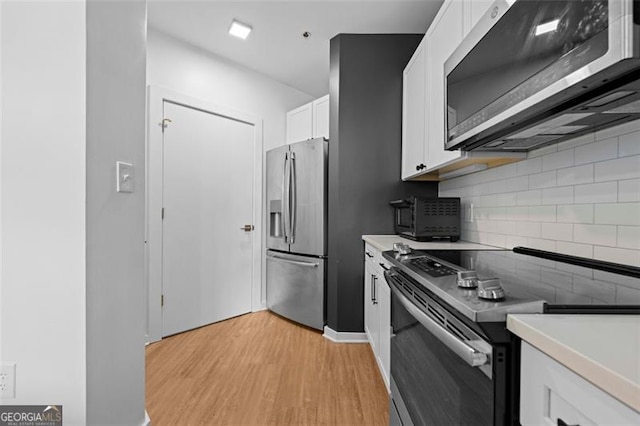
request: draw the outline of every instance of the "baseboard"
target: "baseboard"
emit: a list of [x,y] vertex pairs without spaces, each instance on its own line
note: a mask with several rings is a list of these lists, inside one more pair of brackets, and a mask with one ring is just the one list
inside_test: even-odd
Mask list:
[[360,333],[356,332],[338,332],[334,330],[325,325],[323,337],[333,342],[338,343],[369,343],[365,332]]
[[151,426],[151,421],[147,411],[145,409],[145,419],[141,426]]

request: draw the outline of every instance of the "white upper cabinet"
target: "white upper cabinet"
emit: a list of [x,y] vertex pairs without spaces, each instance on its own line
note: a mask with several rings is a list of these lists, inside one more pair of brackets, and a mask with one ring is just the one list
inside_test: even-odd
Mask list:
[[419,174],[426,166],[425,132],[426,128],[426,110],[425,106],[426,98],[426,38],[423,39],[403,72],[403,109],[402,132],[402,179],[408,179]]
[[286,120],[286,140],[288,144],[306,140],[312,138],[313,120],[312,104],[308,103],[287,113]]
[[519,160],[527,156],[523,153],[506,153],[449,151],[445,150],[446,132],[446,109],[444,64],[450,56],[458,47],[465,37],[491,7],[493,0],[445,0],[416,51],[404,70],[403,77],[402,179],[441,180],[440,175],[477,163],[491,167]]
[[325,96],[315,100],[312,102],[313,118],[313,128],[312,137],[316,138],[320,137],[329,138],[329,95],[325,95]]
[[470,31],[494,2],[494,0],[464,0],[466,4],[465,5],[465,16],[464,35],[468,34]]
[[329,138],[329,94],[323,97],[301,106],[291,111],[286,114],[286,141],[288,144],[319,137]]
[[428,55],[427,62],[427,130],[427,170],[433,169],[450,162],[462,156],[460,151],[445,151],[445,112],[444,63],[463,40],[464,4],[459,0],[445,1],[426,34]]

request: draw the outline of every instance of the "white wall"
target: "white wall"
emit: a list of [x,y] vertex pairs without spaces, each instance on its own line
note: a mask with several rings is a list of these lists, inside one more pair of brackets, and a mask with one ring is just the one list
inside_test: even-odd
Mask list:
[[278,82],[258,73],[234,64],[222,58],[150,28],[148,32],[148,42],[147,83],[164,87],[168,89],[263,118],[264,149],[267,150],[285,143],[285,116],[286,112],[312,100],[312,96]]
[[[239,66],[217,56],[151,28],[148,29],[147,66],[147,84],[157,86],[249,115],[257,117],[262,120],[262,132],[263,150],[267,150],[285,144],[286,131],[286,112],[312,100],[312,96],[278,82],[256,72]],[[157,329],[160,316],[159,305],[160,284],[152,278],[149,284],[149,331]],[[264,306],[265,294],[265,267],[262,261],[261,272],[261,299]],[[264,156],[263,159],[263,172],[257,189],[264,194]],[[262,241],[265,241],[265,218],[262,214]]]
[[2,404],[62,404],[65,425],[86,425],[85,397],[86,393],[85,208],[86,179],[85,174],[85,86],[86,34],[84,1],[70,2],[2,2],[2,44],[0,50],[2,57],[2,190],[2,294],[1,307],[2,341],[1,361],[17,363],[16,400],[3,400]]
[[[636,266],[640,265],[640,120],[593,133],[531,152],[524,161],[441,182],[439,186],[439,196],[459,196],[463,205],[462,239],[503,247],[525,246]],[[640,289],[630,288],[618,292],[618,300],[640,303]],[[472,222],[468,222],[471,204],[474,204]]]
[[[87,361],[87,425],[139,425],[144,422],[145,372],[144,334],[146,314],[144,275],[144,215],[146,70],[146,5],[144,0],[113,1],[87,0],[87,115],[86,166],[87,172],[86,241],[87,273],[86,281]],[[134,193],[116,193],[116,161],[122,161],[134,164]]]

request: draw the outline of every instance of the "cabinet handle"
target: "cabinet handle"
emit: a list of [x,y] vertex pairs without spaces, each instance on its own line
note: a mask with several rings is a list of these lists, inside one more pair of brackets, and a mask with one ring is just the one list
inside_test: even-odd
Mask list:
[[375,305],[378,303],[377,298],[377,287],[376,280],[377,282],[377,277],[376,275],[372,275],[373,281],[373,304]]
[[416,166],[416,170],[418,170],[418,171],[423,169],[427,167],[426,166],[424,163],[422,163]]
[[365,253],[367,257],[372,258],[374,257],[370,252],[366,251]]
[[391,269],[389,268],[383,263],[379,263],[379,264],[385,271],[389,271]]
[[564,421],[560,418],[558,418],[557,421],[557,426],[580,426],[579,424],[571,425],[570,425]]
[[374,303],[374,276],[372,273],[370,276],[370,299],[372,303],[373,305]]

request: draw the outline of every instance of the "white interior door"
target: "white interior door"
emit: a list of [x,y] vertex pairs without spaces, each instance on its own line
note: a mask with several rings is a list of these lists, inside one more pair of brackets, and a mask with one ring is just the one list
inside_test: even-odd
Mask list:
[[239,315],[251,311],[251,301],[253,254],[252,250],[254,233],[243,229],[244,225],[252,225],[253,211],[253,159],[254,126],[240,121],[165,101],[163,105],[165,119],[170,119],[163,134],[163,204],[164,210],[162,252],[162,282],[163,288],[162,335],[166,336]]

